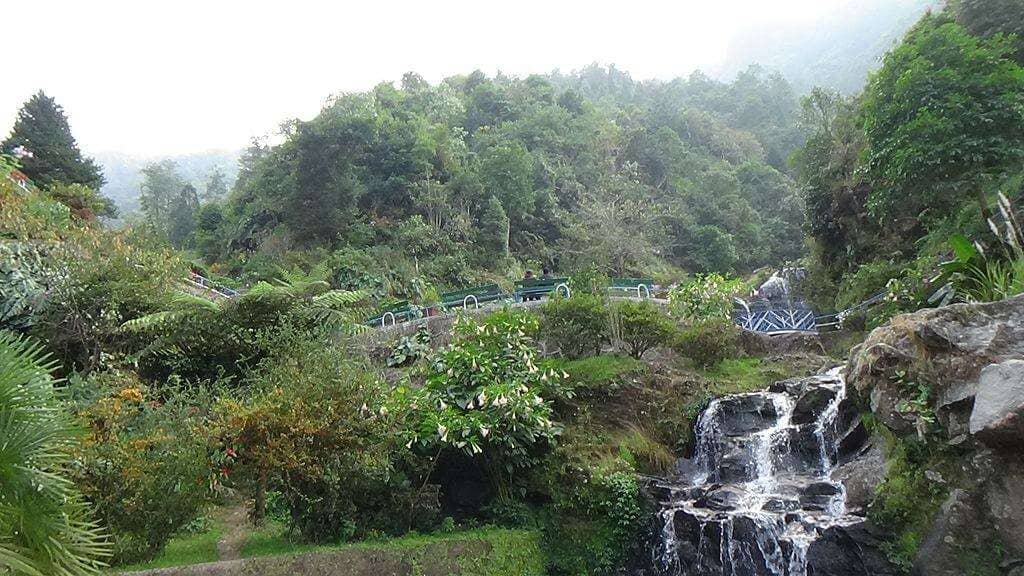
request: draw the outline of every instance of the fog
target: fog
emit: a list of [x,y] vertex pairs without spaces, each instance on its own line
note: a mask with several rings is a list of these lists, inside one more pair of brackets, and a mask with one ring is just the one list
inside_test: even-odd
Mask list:
[[[331,93],[367,89],[382,81],[396,81],[406,71],[416,71],[431,82],[477,69],[522,76],[559,69],[567,72],[594,62],[616,65],[638,79],[683,77],[698,68],[710,72],[737,67],[735,62],[722,66],[738,35],[752,36],[781,26],[809,26],[853,4],[848,0],[741,0],[657,2],[482,2],[478,1],[329,3],[325,2],[93,2],[40,0],[21,5],[17,22],[5,26],[7,72],[0,86],[0,135],[9,132],[19,105],[41,88],[63,105],[82,148],[88,152],[112,150],[138,155],[163,155],[218,148],[239,149],[253,136],[271,132],[283,119],[312,117]],[[900,4],[894,0],[872,4]]]

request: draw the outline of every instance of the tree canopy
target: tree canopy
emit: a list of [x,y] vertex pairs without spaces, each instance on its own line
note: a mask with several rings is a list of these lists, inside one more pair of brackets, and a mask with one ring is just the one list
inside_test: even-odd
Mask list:
[[100,168],[91,158],[83,157],[73,136],[62,107],[52,98],[41,91],[32,96],[20,109],[11,134],[0,146],[0,151],[12,155],[16,148],[22,147],[28,152],[20,158],[21,170],[38,185],[48,187],[55,183],[72,184],[81,184],[97,190],[103,185],[104,179]]

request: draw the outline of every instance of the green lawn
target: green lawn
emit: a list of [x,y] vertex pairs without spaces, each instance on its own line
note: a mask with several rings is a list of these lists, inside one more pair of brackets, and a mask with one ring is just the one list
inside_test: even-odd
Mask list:
[[218,557],[217,550],[217,543],[220,539],[223,532],[223,527],[219,522],[214,522],[209,529],[201,533],[187,534],[173,538],[156,558],[149,562],[120,567],[116,568],[116,572],[142,570],[217,561]]

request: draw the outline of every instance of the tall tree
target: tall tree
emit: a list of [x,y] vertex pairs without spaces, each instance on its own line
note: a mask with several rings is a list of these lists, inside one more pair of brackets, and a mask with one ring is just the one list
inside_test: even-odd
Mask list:
[[1024,71],[1010,56],[1016,50],[1011,38],[998,35],[983,39],[972,35],[945,15],[926,15],[899,46],[885,57],[884,63],[867,88],[863,111],[865,132],[869,144],[868,165],[877,185],[870,198],[870,210],[888,226],[906,227],[902,221],[926,222],[943,218],[966,197],[976,196],[985,217],[989,215],[981,181],[1024,159]]
[[170,203],[168,212],[167,235],[169,241],[176,247],[185,247],[192,239],[192,235],[196,225],[196,215],[199,205],[198,194],[193,184],[186,184]]
[[1,151],[12,154],[15,148],[24,147],[30,154],[21,158],[22,171],[40,186],[48,187],[54,183],[81,184],[97,190],[103,185],[104,179],[100,168],[92,158],[83,157],[73,136],[67,119],[61,106],[41,90],[31,97],[20,109],[11,135],[0,146]]
[[224,173],[218,165],[209,176],[202,199],[204,202],[208,202],[220,200],[227,194],[228,188],[226,182],[226,178]]
[[159,233],[166,234],[168,229],[170,208],[173,202],[178,197],[185,185],[185,181],[178,172],[176,163],[170,159],[149,164],[142,170],[143,180],[140,191],[140,205],[147,223]]

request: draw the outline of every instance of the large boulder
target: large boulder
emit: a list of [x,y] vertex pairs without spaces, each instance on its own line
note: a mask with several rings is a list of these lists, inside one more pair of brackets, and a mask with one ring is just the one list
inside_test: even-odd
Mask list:
[[970,433],[976,435],[980,441],[997,448],[1020,451],[1024,445],[1024,360],[1008,360],[1002,363],[989,365],[983,369],[980,375],[969,423]]
[[826,407],[834,400],[837,394],[835,390],[822,386],[812,387],[799,397],[794,407],[791,420],[791,424],[807,424],[817,421],[825,411]]
[[847,370],[847,380],[851,389],[887,427],[901,434],[915,433],[922,425],[917,415],[900,408],[917,393],[914,380],[901,376],[901,372],[917,370],[930,386],[935,410],[951,438],[966,430],[972,403],[978,390],[980,374],[988,365],[1024,359],[1024,295],[998,302],[983,304],[961,304],[894,317],[890,323],[873,331],[862,345],[855,349]]
[[972,545],[981,517],[973,499],[965,490],[953,490],[932,522],[931,529],[918,550],[914,563],[915,574],[925,576],[961,576],[964,570],[958,556],[965,549]]
[[844,484],[846,491],[846,507],[849,512],[862,515],[866,513],[866,509],[873,500],[878,486],[884,479],[888,467],[883,449],[884,440],[880,438],[872,438],[859,455],[855,458],[836,468],[831,475],[832,480]]
[[900,573],[890,564],[881,550],[890,535],[865,521],[845,526],[839,525],[827,529],[818,539],[811,543],[807,551],[807,576],[895,576]]
[[[1024,332],[1024,295],[1002,301],[983,304],[962,304],[897,316],[887,325],[874,330],[863,344],[854,350],[847,371],[848,392],[864,407],[869,406],[878,421],[898,436],[923,439],[936,447],[947,444],[947,467],[953,471],[952,478],[936,475],[933,480],[949,490],[949,497],[926,533],[913,570],[922,576],[958,574],[957,552],[968,549],[988,550],[997,542],[1010,558],[1024,557]],[[867,491],[884,469],[870,452],[837,469],[833,478],[845,483],[851,508],[870,508]]]

